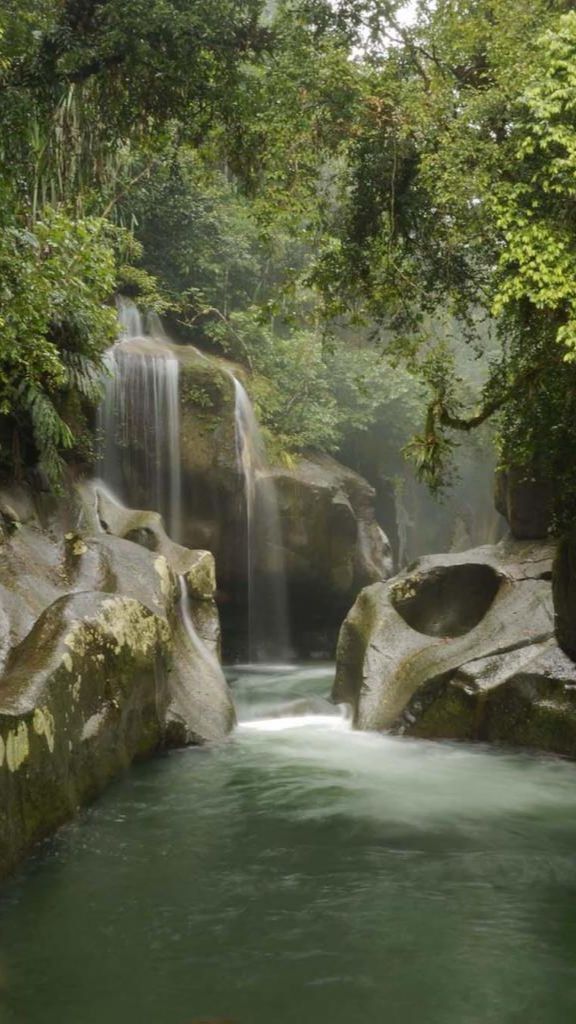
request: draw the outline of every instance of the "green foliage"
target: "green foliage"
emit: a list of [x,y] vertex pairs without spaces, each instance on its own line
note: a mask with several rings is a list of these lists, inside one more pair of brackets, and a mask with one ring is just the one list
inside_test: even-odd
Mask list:
[[201,385],[186,381],[182,387],[181,393],[184,401],[202,411],[209,412],[213,410],[216,403],[214,394],[207,388]]
[[541,36],[534,50],[531,72],[520,96],[511,135],[512,156],[515,167],[514,179],[497,189],[493,204],[497,223],[505,242],[505,248],[500,257],[497,282],[498,286],[493,305],[496,314],[528,304],[541,316],[548,316],[556,328],[558,340],[568,348],[568,358],[573,359],[576,348],[576,238],[574,232],[576,212],[576,127],[573,119],[576,97],[576,14],[572,11],[558,18],[553,27]]
[[[0,245],[0,406],[4,463],[39,456],[52,479],[83,431],[77,410],[97,400],[101,355],[114,333],[113,292],[118,289],[177,322],[183,333],[231,353],[252,368],[254,396],[269,437],[285,454],[311,446],[333,451],[377,422],[389,422],[402,444],[412,430],[408,452],[432,487],[447,482],[457,435],[499,415],[501,461],[528,467],[553,466],[561,489],[576,496],[576,470],[567,455],[576,352],[576,128],[576,15],[565,0],[420,0],[414,24],[402,22],[397,0],[213,0],[6,0],[0,13],[0,156],[3,217]],[[457,357],[463,339],[490,364],[473,392]],[[497,354],[483,326],[491,318],[500,334]],[[415,429],[424,394],[430,399],[425,426]]]
[[[359,115],[350,142],[339,200],[340,217],[326,224],[326,241],[310,279],[322,292],[326,315],[358,315],[359,310],[386,326],[393,348],[428,385],[431,397],[426,423],[408,448],[422,477],[436,487],[450,477],[449,462],[457,431],[468,431],[499,414],[499,448],[502,464],[524,466],[527,474],[552,469],[559,494],[576,494],[576,461],[567,457],[566,414],[575,382],[569,362],[576,350],[576,233],[575,178],[576,16],[564,0],[475,0],[438,0],[436,4],[420,3],[414,24],[402,26],[387,3],[352,3],[352,9],[371,27],[366,37]],[[462,334],[477,348],[485,346],[477,326],[482,317],[493,317],[501,339],[501,356],[491,361],[490,373],[473,402],[462,390],[450,358],[444,358],[431,374],[429,322],[447,311],[459,319]]]
[[207,168],[196,152],[188,147],[171,145],[162,159],[156,161],[154,173],[145,176],[119,204],[118,213],[124,223],[133,225],[142,249],[142,257],[146,271],[159,280],[184,319],[201,318],[213,308],[225,315],[232,308],[247,304],[262,285],[265,259],[257,225],[246,201],[224,174]]
[[27,465],[37,457],[52,483],[57,480],[63,454],[82,441],[84,429],[81,407],[98,400],[102,352],[114,337],[116,320],[111,300],[117,287],[138,295],[147,306],[163,313],[172,302],[146,267],[137,265],[143,251],[129,234],[134,222],[123,223],[119,207],[128,192],[153,172],[158,158],[175,139],[197,146],[219,123],[225,123],[247,68],[271,42],[270,32],[261,22],[262,0],[219,0],[210,4],[175,0],[6,0],[0,13],[0,174],[3,215],[0,243],[0,372],[1,462],[13,470],[15,461]]
[[[24,463],[38,455],[51,479],[56,479],[61,456],[79,443],[78,408],[96,400],[101,355],[114,333],[113,292],[119,288],[156,312],[168,312],[200,330],[254,304],[276,302],[277,288],[300,260],[299,246],[274,238],[282,216],[296,212],[303,235],[311,233],[302,220],[312,215],[320,153],[339,148],[349,111],[355,102],[355,71],[348,59],[348,33],[325,0],[284,0],[270,14],[264,0],[98,0],[6,0],[0,13],[0,173],[3,184],[4,233],[0,246],[0,399],[4,465],[17,453]],[[276,362],[269,353],[269,417],[282,419],[278,383],[291,359],[280,342]],[[235,174],[252,193],[251,200],[241,197]],[[336,430],[326,426],[322,443],[333,444]],[[302,443],[323,431],[301,429]],[[290,353],[304,348],[297,333]],[[259,188],[259,226],[253,215]],[[294,422],[286,422],[287,437],[294,437]],[[320,355],[309,386],[321,371]],[[269,235],[260,236],[265,221]]]
[[350,48],[357,35],[347,18],[340,18],[333,4],[322,0],[279,0],[271,27],[276,45],[257,64],[247,69],[242,87],[237,91],[227,127],[226,149],[229,166],[249,190],[258,219],[273,231],[293,228],[301,237],[314,238],[320,215],[330,209],[328,182],[333,171],[329,165],[347,146],[349,133],[353,131],[359,95],[359,70],[350,57]]
[[329,347],[320,332],[303,328],[280,332],[264,322],[257,308],[231,314],[228,320],[215,321],[211,331],[213,339],[227,352],[247,363],[252,370],[251,393],[272,454],[277,457],[311,448],[334,452],[338,451],[345,439],[355,433],[365,431],[384,413],[389,414],[394,407],[396,426],[403,437],[416,423],[416,411],[421,412],[414,383],[404,371],[395,370],[369,346],[335,338]]
[[[309,270],[313,247],[306,224],[300,220],[298,199],[291,226],[285,223],[286,197],[270,231],[271,203],[281,183],[263,182],[257,199],[245,195],[229,172],[213,168],[203,155],[173,140],[161,159],[157,157],[153,173],[143,175],[117,207],[123,224],[132,224],[142,249],[142,266],[159,280],[172,305],[172,322],[183,339],[217,346],[252,369],[251,390],[273,454],[282,455],[311,447],[335,452],[349,435],[366,430],[387,404],[394,407],[391,420],[414,423],[413,408],[422,405],[417,385],[406,373],[394,372],[367,338],[365,330],[345,339],[340,331],[336,342],[326,339],[319,327],[315,296],[301,287],[301,279]],[[398,434],[398,444],[405,443],[406,429]]]
[[62,415],[67,394],[76,392],[93,402],[99,395],[98,383],[102,352],[115,334],[116,317],[114,310],[104,304],[114,289],[115,261],[113,240],[110,225],[95,218],[72,220],[61,211],[46,209],[44,218],[36,223],[34,231],[7,225],[0,236],[0,412],[6,426],[1,456],[5,467],[13,457],[15,437],[19,439],[17,449],[25,455],[28,425],[31,425],[36,453],[44,470],[52,483],[57,478],[60,465],[60,451],[72,448],[73,436]]

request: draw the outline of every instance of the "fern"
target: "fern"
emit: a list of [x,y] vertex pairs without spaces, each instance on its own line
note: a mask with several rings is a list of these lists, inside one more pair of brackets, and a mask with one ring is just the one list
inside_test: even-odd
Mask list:
[[48,396],[36,386],[25,381],[19,388],[19,397],[22,409],[26,411],[31,421],[34,439],[39,457],[39,466],[43,471],[52,487],[58,490],[65,464],[60,451],[70,449],[74,442],[72,431],[60,416],[54,404]]
[[102,369],[92,359],[78,352],[69,352],[63,351],[60,356],[66,373],[66,386],[70,389],[75,390],[93,404],[97,404],[102,397],[103,392],[102,375]]

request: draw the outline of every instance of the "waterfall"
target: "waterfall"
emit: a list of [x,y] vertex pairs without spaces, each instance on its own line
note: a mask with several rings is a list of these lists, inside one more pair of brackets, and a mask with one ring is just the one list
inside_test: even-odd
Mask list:
[[107,372],[104,397],[99,412],[99,432],[102,438],[100,476],[129,507],[153,508],[162,514],[168,532],[175,542],[181,539],[181,478],[179,388],[179,363],[171,351],[169,343],[159,330],[157,318],[152,323],[152,330],[147,332],[141,314],[132,302],[123,299],[119,304],[120,340],[108,351],[105,361]]
[[183,625],[186,639],[186,644],[195,657],[196,662],[202,664],[204,679],[215,673],[220,677],[221,669],[217,656],[204,640],[199,636],[194,623],[190,606],[190,601],[185,576],[180,574],[178,577],[180,618]]
[[[151,313],[145,320],[133,302],[119,300],[119,341],[107,352],[105,390],[99,413],[99,432],[102,439],[99,474],[103,481],[123,504],[133,508],[151,508],[162,514],[168,534],[177,542],[182,540],[182,495],[179,392],[179,361],[158,317]],[[262,437],[248,394],[231,371],[226,369],[234,386],[235,400],[236,467],[243,483],[246,546],[245,554],[248,618],[248,652],[251,661],[261,658],[287,658],[290,654],[284,557],[276,492],[267,461]],[[181,601],[182,617],[186,623],[186,605]],[[209,357],[198,351],[198,355],[209,361]],[[239,543],[240,562],[244,556]]]
[[249,660],[255,661],[262,657],[279,656],[285,658],[290,655],[285,566],[277,498],[274,483],[271,477],[262,436],[251,402],[242,384],[234,376],[236,449],[237,465],[244,481],[246,532],[246,568],[248,603],[248,640]]

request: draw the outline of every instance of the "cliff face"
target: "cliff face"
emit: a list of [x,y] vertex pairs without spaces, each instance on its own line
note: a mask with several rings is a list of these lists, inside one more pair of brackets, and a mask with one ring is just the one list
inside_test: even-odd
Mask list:
[[298,461],[293,469],[275,469],[273,478],[278,496],[289,607],[293,631],[306,652],[313,651],[315,643],[323,644],[327,651],[334,650],[338,628],[351,604],[363,587],[388,578],[393,573],[389,541],[375,519],[375,492],[365,479],[330,456],[310,453]]
[[219,643],[219,622],[214,601],[215,579],[213,556],[174,545],[166,538],[159,515],[122,509],[91,486],[71,487],[66,500],[41,497],[21,488],[2,493],[0,503],[0,875],[11,868],[29,845],[72,815],[78,806],[91,798],[134,759],[176,744],[213,742],[223,739],[234,724],[233,706],[216,655]]
[[[375,519],[375,492],[365,479],[330,456],[309,452],[296,460],[292,469],[272,467],[269,476],[276,488],[282,549],[271,557],[265,542],[256,549],[257,570],[262,580],[277,571],[276,565],[283,562],[289,611],[299,654],[321,653],[332,654],[341,620],[363,586],[388,577],[392,570],[389,543]],[[231,374],[240,371],[225,360],[201,355],[191,347],[172,345],[170,350],[179,360],[181,470],[183,507],[182,534],[185,545],[209,549],[216,559],[219,596],[230,656],[241,654],[236,642],[246,633],[247,557],[244,482],[237,464],[234,385]]]
[[[106,403],[106,442],[105,477],[129,504],[142,507],[151,499],[166,512],[168,524],[174,527],[171,511],[176,459],[179,497],[178,535],[188,547],[211,550],[216,560],[220,603],[229,658],[246,657],[247,609],[257,573],[259,590],[275,594],[279,574],[295,626],[298,653],[332,653],[341,620],[362,586],[390,574],[389,544],[375,521],[375,492],[363,478],[326,455],[311,453],[297,459],[291,469],[267,466],[256,420],[240,381],[246,371],[224,359],[203,354],[191,346],[171,343],[168,339],[134,338],[121,342],[114,361],[116,382]],[[279,520],[272,530],[267,512],[273,490],[279,501]],[[173,423],[169,442],[161,418]],[[247,493],[252,501],[251,517],[247,514]],[[284,645],[273,636],[271,647]],[[264,618],[269,601],[258,611]]]

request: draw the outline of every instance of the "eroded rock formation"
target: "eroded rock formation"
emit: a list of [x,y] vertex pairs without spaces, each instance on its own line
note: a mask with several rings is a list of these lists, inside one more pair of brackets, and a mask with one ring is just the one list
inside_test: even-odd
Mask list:
[[315,642],[324,635],[324,649],[333,650],[338,628],[350,605],[362,588],[372,583],[386,579],[393,573],[389,541],[376,521],[374,507],[374,491],[364,478],[327,455],[310,454],[299,460],[293,469],[276,469],[273,475],[278,494],[291,621],[304,649],[313,650]]
[[576,756],[576,665],[563,653],[555,639],[551,576],[554,545],[506,540],[495,546],[479,548],[462,554],[426,557],[389,582],[364,589],[345,622],[339,638],[334,699],[352,704],[356,726],[365,729],[387,729],[415,736],[505,742]]
[[[100,791],[114,775],[134,759],[175,744],[212,742],[223,739],[234,723],[233,706],[216,655],[219,642],[218,618],[214,601],[215,578],[213,557],[207,552],[191,551],[173,544],[165,535],[159,515],[122,509],[94,487],[72,488],[66,499],[34,498],[27,489],[14,489],[0,499],[0,875],[11,867],[31,843],[73,814],[77,807]],[[183,619],[183,606],[191,620]]]

